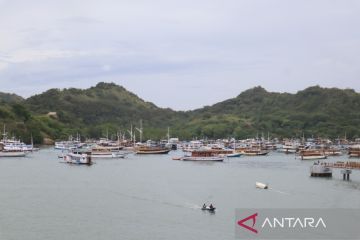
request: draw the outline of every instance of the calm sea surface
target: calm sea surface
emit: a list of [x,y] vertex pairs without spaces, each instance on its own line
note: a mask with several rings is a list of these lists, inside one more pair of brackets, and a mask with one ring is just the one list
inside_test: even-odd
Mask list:
[[[313,161],[303,161],[294,159],[294,155],[286,155],[275,152],[266,157],[245,157],[230,159],[222,163],[202,163],[175,161],[170,159],[175,155],[181,156],[181,152],[172,152],[168,155],[139,156],[131,155],[125,159],[109,160],[96,160],[96,164],[89,166],[76,166],[59,163],[58,152],[51,148],[47,148],[23,158],[0,158],[0,240],[10,240],[69,239],[73,240],[124,239],[204,239],[209,240],[234,239],[235,208],[289,208],[314,207],[335,208],[342,207],[360,208],[360,171],[354,171],[349,182],[343,181],[339,170],[334,170],[333,179],[309,178],[309,169]],[[214,204],[218,210],[214,215],[200,210],[204,202]],[[268,183],[271,189],[263,190],[255,188],[255,181]],[[347,160],[347,156],[328,158],[328,161]]]

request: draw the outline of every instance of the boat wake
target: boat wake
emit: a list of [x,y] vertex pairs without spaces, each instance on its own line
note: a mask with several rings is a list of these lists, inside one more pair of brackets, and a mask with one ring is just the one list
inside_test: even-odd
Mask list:
[[285,192],[271,188],[268,189],[274,192],[286,195],[290,195],[290,193]]
[[180,204],[171,202],[158,200],[144,197],[140,196],[132,195],[127,194],[118,192],[117,191],[109,190],[111,192],[119,196],[120,196],[137,200],[155,203],[179,208],[183,208],[196,210],[201,209],[202,206],[201,206],[191,203]]

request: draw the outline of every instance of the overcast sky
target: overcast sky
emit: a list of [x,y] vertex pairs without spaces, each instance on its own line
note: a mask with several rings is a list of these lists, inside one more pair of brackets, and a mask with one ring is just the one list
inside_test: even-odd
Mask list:
[[77,87],[86,88],[100,81],[113,82],[122,85],[142,98],[163,107],[185,110],[201,107],[236,96],[244,90],[259,85],[270,91],[294,92],[316,84],[327,87],[353,88],[360,91],[360,0],[342,0],[210,0],[63,0],[59,1],[37,0],[0,0],[0,91],[16,93],[25,97],[53,88]]

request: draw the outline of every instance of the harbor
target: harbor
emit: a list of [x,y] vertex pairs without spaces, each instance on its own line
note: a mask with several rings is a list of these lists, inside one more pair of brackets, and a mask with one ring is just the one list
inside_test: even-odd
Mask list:
[[[0,187],[2,191],[0,203],[3,207],[0,222],[2,228],[1,235],[3,239],[43,239],[50,235],[52,239],[96,239],[100,236],[105,239],[116,239],[119,235],[125,238],[146,239],[150,233],[153,238],[180,239],[190,239],[195,236],[200,239],[233,239],[234,209],[239,207],[260,208],[264,207],[279,208],[359,208],[360,171],[353,170],[350,181],[343,181],[340,172],[334,172],[332,179],[310,177],[309,169],[315,161],[295,159],[293,155],[272,150],[266,157],[243,156],[236,158],[226,158],[221,162],[175,161],[171,158],[184,154],[181,149],[164,154],[145,155],[131,154],[119,159],[109,158],[103,160],[95,159],[95,164],[88,166],[80,166],[73,164],[61,164],[58,155],[61,151],[49,146],[22,157],[14,158],[2,158],[0,162]],[[204,203],[213,203],[216,208],[215,215],[200,210]],[[345,154],[338,157],[327,157],[326,162],[349,161],[349,157]],[[256,187],[255,182],[269,184],[269,189],[264,190]],[[78,231],[79,223],[88,231]],[[174,231],[182,233],[174,236]]]

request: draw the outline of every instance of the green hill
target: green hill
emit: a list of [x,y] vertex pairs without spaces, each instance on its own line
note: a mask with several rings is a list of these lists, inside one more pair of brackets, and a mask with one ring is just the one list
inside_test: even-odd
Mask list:
[[192,119],[187,125],[199,130],[197,134],[202,134],[210,137],[233,136],[241,138],[253,136],[258,134],[270,132],[274,136],[281,136],[285,137],[298,136],[302,136],[303,132],[306,136],[315,136],[332,137],[343,136],[346,132],[349,137],[360,137],[360,94],[351,89],[343,90],[333,88],[329,89],[316,86],[305,89],[295,94],[281,93],[271,93],[260,87],[247,90],[235,98],[211,106],[196,110],[192,114]]
[[22,97],[15,94],[6,93],[0,92],[0,103],[18,103],[23,101],[24,99]]
[[98,137],[103,136],[106,131],[114,133],[120,130],[125,131],[125,129],[129,129],[131,124],[139,126],[139,121],[143,119],[144,127],[148,130],[144,132],[145,136],[150,138],[152,136],[158,138],[165,136],[167,126],[174,126],[181,118],[182,114],[169,109],[160,108],[149,102],[143,100],[134,94],[129,92],[122,87],[111,83],[100,83],[93,87],[83,90],[71,88],[62,90],[56,89],[52,89],[38,95],[33,96],[26,100],[25,104],[32,112],[38,115],[44,115],[50,112],[56,112],[56,117],[51,117],[64,126],[64,127],[59,126],[59,131],[53,134],[58,138],[64,137],[64,135],[74,134],[74,131],[81,133],[85,136],[90,137]]
[[37,142],[41,142],[44,137],[55,139],[64,139],[79,132],[83,137],[102,137],[107,132],[114,134],[119,130],[123,132],[132,125],[139,127],[139,121],[143,120],[144,138],[159,139],[165,137],[167,126],[171,127],[172,135],[185,139],[190,139],[196,137],[221,138],[226,137],[247,138],[262,134],[280,137],[307,136],[317,136],[334,138],[346,134],[351,138],[360,136],[360,94],[350,89],[322,88],[318,86],[308,88],[295,94],[268,92],[259,86],[245,91],[236,97],[216,104],[192,111],[180,112],[158,107],[152,103],[145,101],[122,87],[112,83],[100,83],[93,87],[84,90],[71,88],[62,90],[52,89],[24,100],[16,95],[0,94],[0,123],[5,123],[10,132],[25,139],[29,139],[31,133]]

